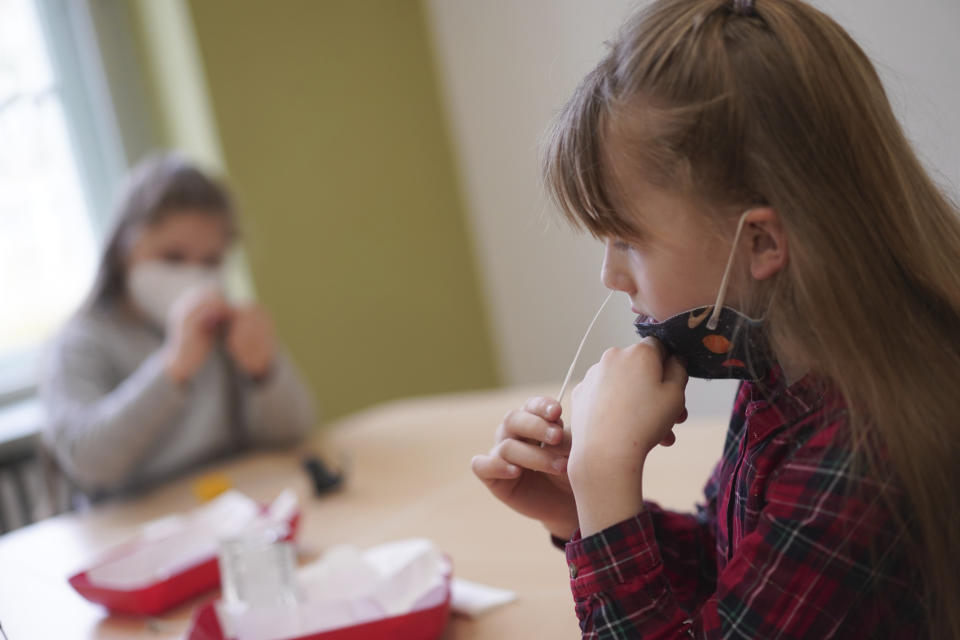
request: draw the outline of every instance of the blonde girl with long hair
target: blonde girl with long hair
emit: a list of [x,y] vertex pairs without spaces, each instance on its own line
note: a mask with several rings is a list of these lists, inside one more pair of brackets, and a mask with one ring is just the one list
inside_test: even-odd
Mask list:
[[[566,551],[576,608],[584,638],[960,638],[960,394],[949,388],[960,376],[960,220],[957,209],[926,173],[891,110],[881,82],[867,56],[836,22],[802,0],[658,0],[631,18],[561,112],[545,146],[545,181],[567,218],[605,243],[603,283],[631,298],[641,342],[626,349],[609,349],[575,390],[565,428],[557,401],[537,397],[507,416],[498,429],[496,447],[473,460],[473,470],[497,497],[519,512],[541,520]],[[725,445],[697,514],[671,513],[644,499],[643,467],[650,449],[673,441],[672,427],[683,418],[687,376],[742,378]]]

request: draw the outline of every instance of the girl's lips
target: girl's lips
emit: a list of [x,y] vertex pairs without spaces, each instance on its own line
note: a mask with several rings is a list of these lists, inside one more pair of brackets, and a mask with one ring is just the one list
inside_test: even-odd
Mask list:
[[656,319],[640,311],[633,307],[631,307],[632,312],[637,315],[637,322],[646,323],[656,323],[657,321]]

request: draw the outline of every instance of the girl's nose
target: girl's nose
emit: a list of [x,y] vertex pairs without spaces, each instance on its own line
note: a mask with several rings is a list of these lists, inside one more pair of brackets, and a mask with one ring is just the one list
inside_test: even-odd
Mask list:
[[604,286],[611,290],[615,290],[624,292],[631,296],[634,294],[633,287],[633,282],[623,264],[623,254],[615,248],[612,240],[607,240],[605,244],[605,250],[601,274],[601,279]]

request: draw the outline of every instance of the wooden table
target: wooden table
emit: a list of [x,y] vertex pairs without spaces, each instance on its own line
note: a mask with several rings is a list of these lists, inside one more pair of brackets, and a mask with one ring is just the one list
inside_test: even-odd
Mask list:
[[[471,456],[490,448],[494,429],[507,410],[521,405],[526,397],[543,388],[470,393],[392,402],[343,419],[298,451],[254,453],[217,467],[231,478],[234,487],[257,500],[268,501],[287,486],[298,492],[304,512],[299,541],[308,553],[346,542],[362,547],[411,536],[430,537],[453,558],[456,576],[517,591],[519,600],[472,620],[454,615],[444,639],[574,639],[579,637],[563,554],[551,546],[540,524],[517,515],[494,499],[468,469]],[[82,599],[70,587],[65,578],[88,565],[103,550],[132,536],[143,523],[199,504],[191,489],[193,478],[188,477],[134,500],[112,504],[83,514],[64,514],[0,537],[0,621],[10,640],[178,638],[186,632],[193,607],[216,594],[190,601],[155,620],[110,616],[101,608]],[[649,459],[644,485],[652,498],[671,508],[690,508],[722,446],[723,426],[718,422],[692,421],[677,428],[678,443],[670,449],[659,448]],[[324,498],[314,498],[300,463],[306,448],[348,458],[349,481],[341,492]]]

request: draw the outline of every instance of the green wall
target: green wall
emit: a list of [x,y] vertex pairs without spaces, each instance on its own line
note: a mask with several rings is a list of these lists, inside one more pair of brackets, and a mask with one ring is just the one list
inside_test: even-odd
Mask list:
[[435,78],[424,18],[419,3],[411,0],[189,0],[189,7],[228,175],[240,203],[248,256],[258,297],[274,314],[280,335],[314,387],[325,419],[383,400],[402,396],[493,386],[497,381],[487,325]]

